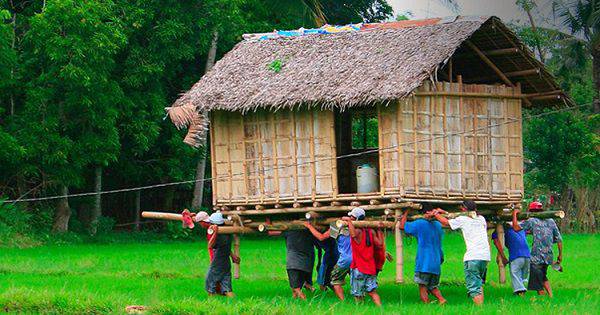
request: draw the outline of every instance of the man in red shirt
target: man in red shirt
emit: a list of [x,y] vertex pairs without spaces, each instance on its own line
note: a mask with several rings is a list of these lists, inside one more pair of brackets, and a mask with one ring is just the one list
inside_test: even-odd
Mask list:
[[369,294],[376,306],[381,306],[381,300],[376,290],[378,286],[377,283],[377,269],[375,255],[375,247],[383,247],[383,241],[378,234],[369,228],[355,228],[352,221],[357,220],[362,220],[366,217],[364,209],[357,207],[347,214],[350,216],[342,218],[347,224],[350,232],[352,253],[351,273],[351,292],[356,301],[363,301],[365,294]]

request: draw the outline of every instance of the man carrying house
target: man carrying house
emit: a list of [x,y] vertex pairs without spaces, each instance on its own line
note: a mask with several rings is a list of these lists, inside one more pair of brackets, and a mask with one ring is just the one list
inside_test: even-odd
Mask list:
[[313,292],[312,281],[312,273],[314,266],[315,255],[314,248],[314,238],[310,232],[306,230],[293,230],[285,232],[286,246],[286,267],[290,286],[292,290],[292,294],[293,298],[306,299],[306,295],[302,291],[303,287]]
[[438,300],[440,304],[445,304],[446,300],[442,295],[439,289],[441,266],[443,262],[442,242],[443,232],[440,222],[430,220],[433,216],[432,207],[430,203],[423,203],[420,211],[428,219],[418,219],[412,222],[407,222],[408,215],[408,211],[405,211],[400,222],[400,229],[402,229],[408,234],[415,236],[417,239],[417,253],[416,257],[414,281],[419,285],[420,299],[425,303],[429,303],[429,293],[433,294]]
[[524,295],[526,291],[525,284],[528,278],[530,266],[530,251],[527,242],[525,232],[522,230],[517,232],[511,227],[513,226],[507,224],[504,228],[505,233],[504,238],[504,243],[509,251],[509,258],[507,259],[504,253],[503,246],[498,237],[497,232],[492,233],[492,238],[501,260],[504,265],[509,264],[510,270],[511,282],[513,289],[513,293],[520,296]]
[[336,296],[341,300],[344,300],[344,296],[343,285],[345,285],[345,277],[349,274],[351,261],[352,261],[352,255],[349,231],[347,227],[338,228],[334,223],[331,224],[330,229],[323,233],[320,232],[316,229],[307,221],[302,224],[310,231],[317,240],[324,241],[328,239],[333,240],[337,240],[337,246],[338,258],[332,269],[330,277],[330,283]]
[[[481,305],[484,301],[483,287],[487,271],[487,266],[490,260],[490,249],[487,234],[487,225],[484,217],[478,214],[474,217],[462,216],[450,220],[442,215],[448,212],[437,208],[433,213],[435,217],[443,226],[447,226],[454,230],[461,229],[466,246],[466,251],[463,259],[464,263],[465,280],[468,294],[476,305]],[[476,203],[470,200],[467,200],[462,203],[461,210],[463,211],[476,212]]]
[[[556,263],[559,267],[562,261],[563,253],[562,238],[554,219],[547,219],[531,218],[520,224],[518,223],[517,216],[520,211],[515,208],[512,219],[513,229],[518,232],[522,230],[531,232],[533,236],[533,244],[531,252],[531,256],[530,277],[527,289],[537,291],[539,295],[543,295],[548,294],[549,298],[553,296],[550,284],[547,277],[547,272],[548,266],[553,264],[553,243],[557,243],[559,252]],[[543,211],[543,205],[539,202],[532,202],[529,206],[529,211],[534,212],[539,212]]]
[[211,296],[219,294],[229,297],[233,297],[231,277],[231,263],[230,258],[236,263],[240,263],[240,258],[231,252],[232,235],[228,234],[219,234],[218,228],[224,224],[224,220],[221,212],[217,212],[210,215],[209,221],[212,225],[208,228],[214,232],[208,242],[208,247],[213,249],[213,258],[209,266],[209,269],[206,276],[205,288],[209,295]]
[[357,207],[347,214],[350,216],[341,218],[347,223],[350,234],[352,253],[352,258],[350,276],[351,274],[351,292],[356,301],[363,301],[365,294],[369,295],[377,306],[381,306],[381,301],[377,291],[377,266],[375,256],[375,247],[383,247],[383,242],[371,228],[354,228],[353,220],[363,220],[365,217],[365,211],[361,208]]

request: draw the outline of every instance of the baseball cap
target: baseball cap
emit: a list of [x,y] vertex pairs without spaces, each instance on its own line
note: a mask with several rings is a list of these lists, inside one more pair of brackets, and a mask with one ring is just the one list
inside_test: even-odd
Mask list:
[[224,223],[224,219],[222,214],[220,212],[216,212],[212,214],[211,214],[209,218],[209,222],[212,224],[216,224],[219,225]]
[[209,217],[208,213],[204,211],[199,211],[194,218],[194,221],[197,222],[209,222]]
[[359,207],[354,207],[349,213],[348,211],[348,215],[360,220],[360,219],[364,219],[365,215],[366,215],[365,210]]

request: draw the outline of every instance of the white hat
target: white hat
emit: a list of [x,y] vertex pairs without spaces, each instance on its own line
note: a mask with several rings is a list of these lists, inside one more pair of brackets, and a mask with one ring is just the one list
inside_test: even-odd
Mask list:
[[347,214],[357,219],[364,219],[364,218],[366,214],[364,209],[359,207],[355,207]]
[[196,222],[209,222],[209,216],[207,212],[201,211],[195,215],[194,220]]
[[224,219],[222,214],[220,213],[222,212],[216,212],[212,214],[211,214],[209,218],[209,222],[212,224],[216,224],[219,225],[224,223]]

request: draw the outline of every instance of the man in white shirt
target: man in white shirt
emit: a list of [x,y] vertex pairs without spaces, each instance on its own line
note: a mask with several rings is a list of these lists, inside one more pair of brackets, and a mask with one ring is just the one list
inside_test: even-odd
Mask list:
[[[463,259],[466,285],[468,293],[475,304],[480,305],[484,303],[483,287],[487,270],[487,265],[490,260],[490,248],[487,233],[487,225],[484,217],[477,214],[474,218],[467,216],[461,216],[454,219],[448,219],[442,215],[448,212],[437,208],[434,212],[435,218],[444,226],[450,227],[453,230],[461,229],[466,246],[466,252]],[[461,211],[476,212],[476,203],[470,200],[462,202]]]

